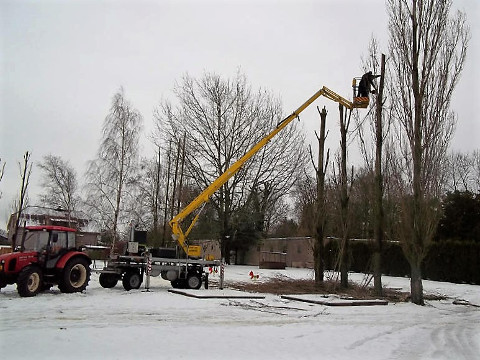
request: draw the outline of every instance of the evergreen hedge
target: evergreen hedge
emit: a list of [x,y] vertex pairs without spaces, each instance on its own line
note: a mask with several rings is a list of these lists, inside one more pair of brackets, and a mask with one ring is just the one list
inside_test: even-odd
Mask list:
[[[436,242],[432,244],[427,255],[422,264],[422,275],[424,279],[457,283],[480,284],[480,243],[452,240],[445,240],[440,242]],[[384,242],[382,252],[382,273],[389,276],[406,277],[410,277],[410,266],[404,255],[401,247],[399,243],[391,242]],[[373,251],[373,243],[368,241],[358,240],[352,240],[349,244],[349,248],[350,270],[354,272],[372,272],[373,268],[371,262]],[[335,266],[335,262],[337,258],[339,245],[337,241],[329,241],[325,247],[325,268],[331,271]]]

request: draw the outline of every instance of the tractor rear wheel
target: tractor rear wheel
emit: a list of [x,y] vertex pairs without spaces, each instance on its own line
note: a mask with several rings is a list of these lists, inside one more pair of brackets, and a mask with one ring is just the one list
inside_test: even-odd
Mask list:
[[17,290],[18,294],[22,297],[30,297],[34,296],[39,292],[40,292],[43,286],[43,275],[41,269],[37,266],[28,266],[22,269],[18,277],[17,284]]
[[123,276],[122,282],[124,289],[128,291],[132,289],[139,289],[141,285],[143,280],[141,274],[137,271],[127,271]]
[[62,292],[67,293],[81,292],[81,291],[85,290],[88,285],[90,278],[90,269],[88,261],[85,259],[80,257],[76,257],[69,261],[66,266],[65,266],[61,275],[61,280],[59,284],[59,288]]
[[106,273],[101,273],[99,277],[99,281],[100,285],[104,288],[112,288],[116,286],[119,280],[118,275],[114,274]]

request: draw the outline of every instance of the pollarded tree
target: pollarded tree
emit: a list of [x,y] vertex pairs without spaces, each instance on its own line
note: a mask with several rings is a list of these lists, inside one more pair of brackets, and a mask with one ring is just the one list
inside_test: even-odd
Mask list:
[[75,211],[80,199],[77,193],[78,191],[78,184],[75,170],[69,163],[58,156],[50,155],[45,155],[42,162],[37,165],[42,171],[42,178],[41,185],[44,191],[44,193],[40,195],[41,200],[45,206],[53,208],[60,208],[66,211],[68,219],[70,219],[71,213]]
[[113,245],[117,239],[120,221],[124,218],[124,226],[129,220],[124,207],[132,194],[130,187],[135,184],[135,175],[138,163],[138,148],[140,132],[142,127],[142,118],[139,112],[133,108],[125,98],[123,88],[114,95],[110,112],[105,119],[103,126],[103,135],[96,159],[90,162],[87,172],[87,198],[86,203],[95,219],[100,222],[102,228],[111,234]]
[[[383,94],[385,86],[385,54],[379,54],[377,41],[372,37],[369,49],[369,55],[364,61],[363,67],[365,72],[371,70],[376,74],[380,74],[380,80],[378,86],[378,90],[373,98],[374,100],[373,104],[358,128],[362,151],[367,168],[375,174],[372,183],[374,203],[372,204],[374,216],[373,220],[374,236],[374,243],[372,260],[374,277],[374,286],[376,294],[381,296],[383,291],[381,278],[382,258],[381,256],[385,229],[384,228],[385,221],[383,200],[384,194],[384,171],[383,166],[385,161],[384,148],[385,133],[389,126],[388,122],[390,118],[385,119],[384,113],[384,103]],[[372,145],[368,146],[363,132],[365,124],[369,124],[372,141]]]
[[[215,74],[206,73],[199,80],[186,75],[174,89],[178,102],[177,107],[165,102],[157,115],[158,120],[164,122],[168,130],[168,135],[178,143],[186,133],[186,143],[185,174],[199,189],[204,189],[222,174],[264,136],[272,130],[281,119],[281,105],[268,92],[260,90],[254,92],[248,84],[245,76],[241,74],[232,79],[223,79]],[[291,124],[276,136],[274,140],[259,152],[238,172],[231,178],[213,195],[211,202],[215,209],[217,220],[219,224],[222,255],[228,254],[229,240],[233,237],[231,220],[235,212],[243,207],[252,189],[269,187],[269,196],[263,199],[270,204],[274,203],[289,190],[294,181],[294,174],[304,165],[304,153],[301,151],[303,140],[295,124]],[[265,203],[262,208],[273,207]]]
[[389,19],[390,45],[390,66],[392,113],[394,123],[398,124],[395,134],[399,150],[398,155],[393,163],[398,194],[402,202],[398,230],[403,248],[411,268],[411,300],[417,304],[424,304],[421,268],[421,263],[426,255],[440,217],[439,199],[442,188],[442,166],[455,123],[455,117],[450,108],[450,101],[464,64],[469,36],[465,14],[458,12],[455,16],[450,16],[452,0],[411,1],[399,0],[387,0],[387,8]]

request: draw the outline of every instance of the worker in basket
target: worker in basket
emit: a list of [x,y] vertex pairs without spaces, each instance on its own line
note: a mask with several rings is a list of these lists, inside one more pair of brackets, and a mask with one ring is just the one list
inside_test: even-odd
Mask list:
[[[379,75],[373,75],[371,70],[362,76],[358,87],[358,92],[357,96],[360,97],[368,97],[370,93],[375,93],[376,91],[376,86],[374,80],[376,78],[381,76]],[[374,90],[370,90],[373,85]]]

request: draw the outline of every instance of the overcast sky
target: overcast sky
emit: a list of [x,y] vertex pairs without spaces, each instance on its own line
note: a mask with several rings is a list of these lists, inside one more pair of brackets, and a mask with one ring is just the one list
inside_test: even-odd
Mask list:
[[[184,1],[180,0],[120,1],[47,1],[0,0],[0,159],[7,162],[4,177],[0,184],[0,228],[4,228],[20,183],[18,164],[27,150],[32,153],[32,160],[36,165],[47,154],[59,155],[74,166],[81,182],[88,161],[95,158],[99,143],[102,123],[109,111],[113,95],[123,86],[126,97],[143,116],[146,134],[152,129],[152,112],[161,99],[173,99],[172,89],[185,73],[199,78],[206,70],[231,79],[240,68],[252,86],[268,89],[282,100],[285,115],[289,114],[324,85],[350,99],[352,77],[361,75],[361,57],[366,55],[369,42],[373,35],[379,40],[381,50],[387,53],[387,19],[384,0],[362,0],[270,1],[264,0]],[[466,11],[472,34],[466,66],[454,97],[453,109],[458,115],[457,131],[451,147],[466,152],[479,148],[480,118],[474,107],[480,99],[478,89],[480,82],[477,68],[479,58],[479,0],[454,0],[455,7]],[[313,132],[318,126],[318,116],[314,105],[300,117],[309,142],[314,142]],[[317,101],[315,105],[328,107],[331,133],[337,134],[338,105],[324,98]],[[36,204],[39,190],[40,170],[34,165],[30,189],[31,205]],[[142,154],[149,154],[152,148],[147,139],[142,142]],[[337,149],[337,141],[332,134],[330,148]]]

